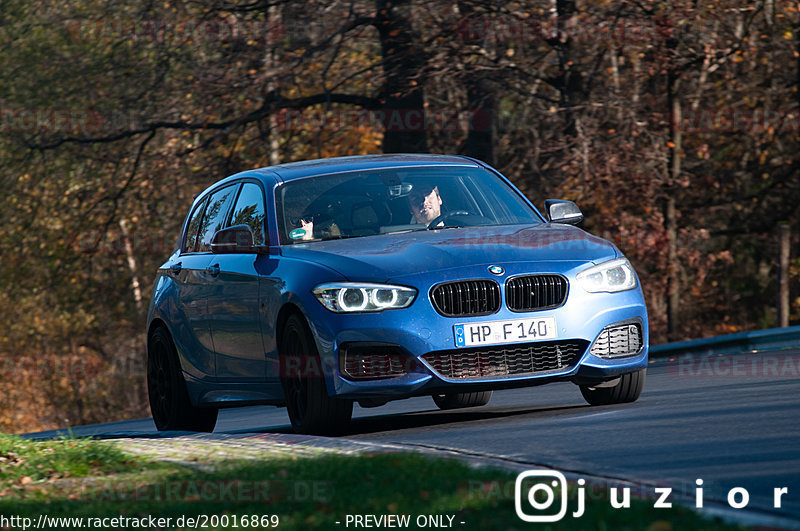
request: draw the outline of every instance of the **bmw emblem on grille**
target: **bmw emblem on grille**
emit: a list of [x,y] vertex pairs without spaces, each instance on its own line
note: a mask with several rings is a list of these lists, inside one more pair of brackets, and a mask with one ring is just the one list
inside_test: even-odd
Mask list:
[[494,265],[488,268],[489,272],[495,275],[503,275],[505,271],[503,267]]

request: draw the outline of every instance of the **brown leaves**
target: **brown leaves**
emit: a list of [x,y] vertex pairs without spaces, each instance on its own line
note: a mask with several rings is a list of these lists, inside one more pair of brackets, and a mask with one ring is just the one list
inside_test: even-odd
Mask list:
[[21,458],[17,453],[13,452],[8,452],[0,456],[0,465],[4,466],[15,467],[20,467],[26,462],[26,458]]

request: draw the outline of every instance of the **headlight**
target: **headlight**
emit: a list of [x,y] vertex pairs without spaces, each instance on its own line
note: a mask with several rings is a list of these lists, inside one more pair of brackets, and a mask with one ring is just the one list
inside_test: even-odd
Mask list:
[[577,279],[586,291],[593,293],[600,292],[618,292],[633,289],[637,286],[636,276],[630,262],[624,258],[620,258],[590,268],[578,274]]
[[416,289],[400,286],[360,283],[329,283],[317,286],[313,291],[314,295],[325,307],[334,312],[340,313],[357,312],[377,312],[385,310],[404,308],[412,303],[417,293]]

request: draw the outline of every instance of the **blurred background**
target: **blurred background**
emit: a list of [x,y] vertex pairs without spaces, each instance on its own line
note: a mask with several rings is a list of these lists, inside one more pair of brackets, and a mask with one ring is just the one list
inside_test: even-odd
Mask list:
[[170,254],[193,196],[215,181],[244,169],[313,158],[388,152],[460,153],[494,164],[540,207],[548,197],[576,200],[586,214],[585,229],[611,240],[634,262],[646,293],[653,344],[800,323],[800,218],[800,14],[798,1],[617,1],[347,0],[265,1],[3,0],[0,4],[0,201],[0,431],[17,432],[148,415],[144,382],[144,322],[155,270]]

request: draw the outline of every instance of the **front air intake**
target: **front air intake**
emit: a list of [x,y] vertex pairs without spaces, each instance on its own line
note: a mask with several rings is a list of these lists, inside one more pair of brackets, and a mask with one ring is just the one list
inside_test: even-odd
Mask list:
[[422,357],[441,377],[456,380],[470,380],[489,379],[518,376],[532,376],[564,371],[573,368],[588,347],[588,342],[583,340],[542,342],[522,344],[491,346],[467,349],[429,352]]

